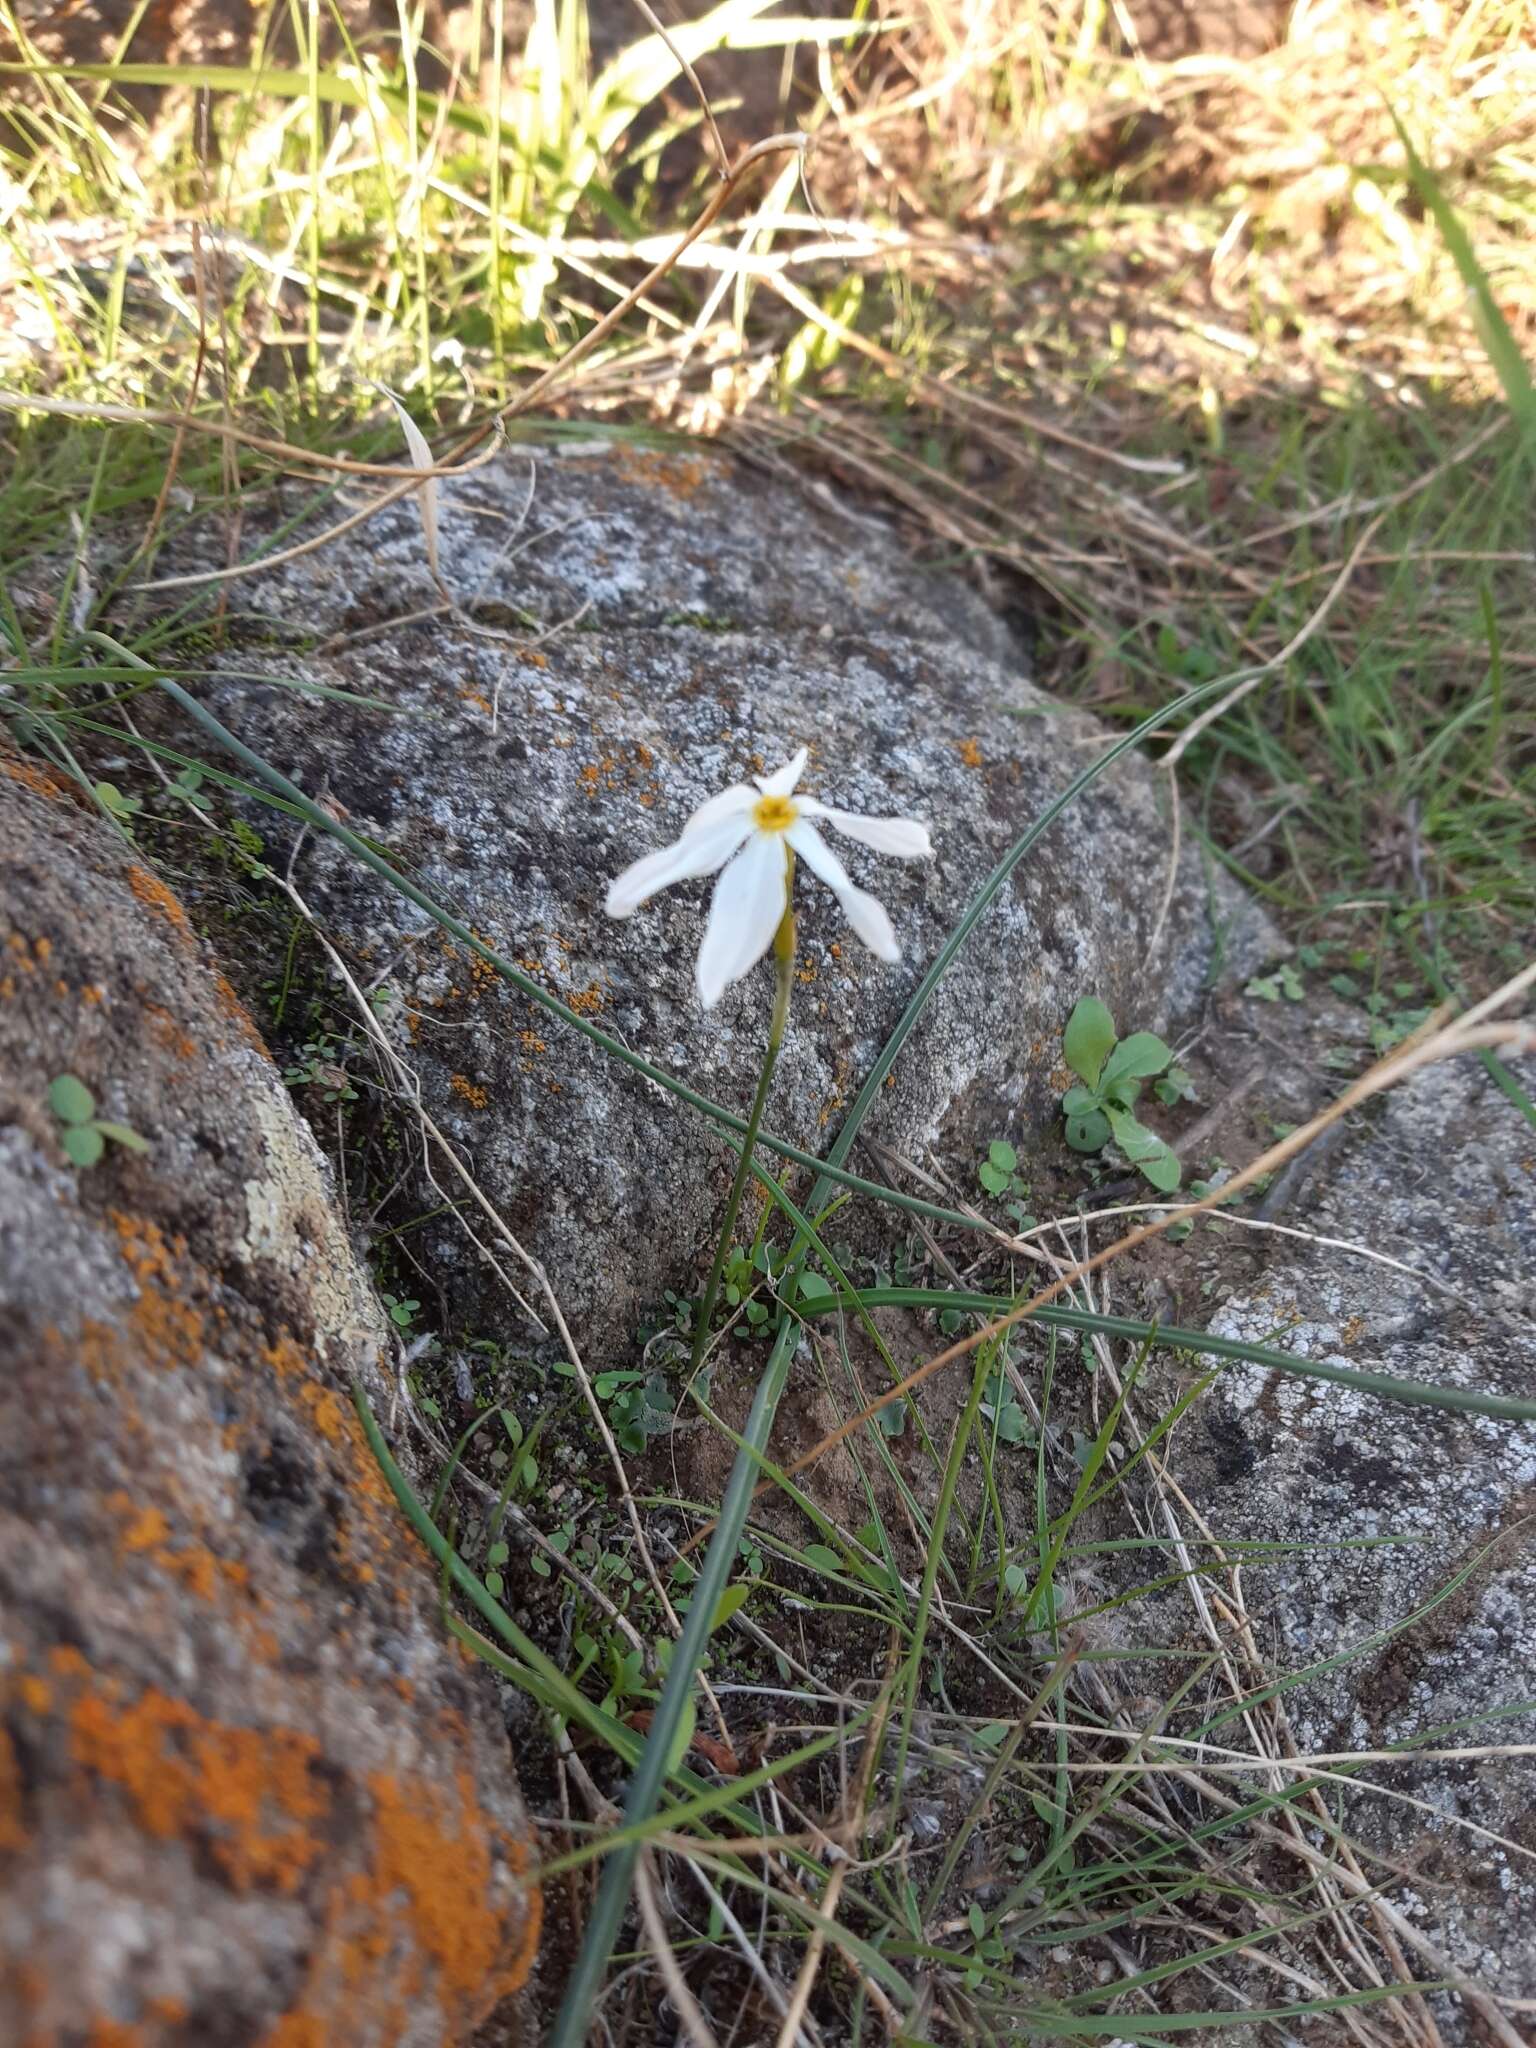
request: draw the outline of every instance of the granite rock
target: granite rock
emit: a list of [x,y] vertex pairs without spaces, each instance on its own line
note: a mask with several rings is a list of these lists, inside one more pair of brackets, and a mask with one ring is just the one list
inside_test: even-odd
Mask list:
[[[319,1154],[231,987],[210,964],[177,896],[39,769],[0,755],[0,2039],[37,2045],[129,2039],[145,2048],[327,2043],[337,2048],[428,2048],[463,2039],[495,2008],[507,2043],[525,2038],[519,2000],[536,1948],[540,1905],[525,1876],[535,1854],[493,1685],[443,1628],[438,1580],[381,1478],[348,1395],[356,1377],[385,1414],[394,1381],[387,1322],[335,1211]],[[87,1085],[98,1113],[146,1141],[142,1154],[110,1141],[100,1163],[77,1169],[65,1155],[49,1084],[66,1073]]]
[[[799,985],[768,1124],[804,1148],[823,1150],[925,969],[1001,855],[1110,740],[1101,725],[1038,690],[1008,629],[959,579],[922,570],[887,525],[710,454],[627,447],[511,450],[441,491],[441,560],[460,611],[409,620],[432,603],[417,506],[404,499],[352,533],[241,583],[245,629],[262,640],[215,658],[204,699],[247,743],[335,811],[550,992],[730,1109],[750,1102],[762,1048],[771,976],[760,968],[704,1015],[691,981],[709,884],[679,886],[623,924],[602,913],[607,881],[634,857],[669,840],[707,794],[810,746],[806,791],[849,809],[927,818],[937,859],[907,866],[841,843],[854,879],[887,902],[906,953],[899,968],[882,967],[846,930],[828,893],[801,873]],[[366,975],[394,992],[384,1011],[433,1116],[456,1140],[516,1236],[548,1269],[577,1336],[601,1361],[622,1352],[646,1302],[697,1281],[732,1166],[708,1125],[513,991],[335,843],[308,834],[294,874],[321,922]],[[1076,999],[1097,992],[1129,1031],[1191,1016],[1213,980],[1276,949],[1273,932],[1239,893],[1214,876],[1192,832],[1176,839],[1165,786],[1143,760],[1123,758],[1049,828],[977,926],[898,1063],[868,1131],[906,1156],[1048,1122],[1064,1080],[1059,1035]],[[452,1282],[467,1319],[493,1322],[505,1309],[447,1221],[419,1233],[418,1254]],[[187,536],[166,567],[216,561],[217,536]],[[264,812],[257,820],[276,859],[288,858],[287,828]]]

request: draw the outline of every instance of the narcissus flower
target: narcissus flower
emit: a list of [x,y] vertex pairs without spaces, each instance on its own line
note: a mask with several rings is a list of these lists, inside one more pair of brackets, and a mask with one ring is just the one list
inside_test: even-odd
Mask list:
[[610,886],[605,905],[609,916],[629,917],[655,893],[678,882],[723,871],[715,887],[695,974],[703,1006],[712,1007],[728,985],[745,975],[767,952],[787,906],[791,851],[834,892],[855,934],[883,961],[897,962],[901,951],[887,913],[875,898],[857,887],[813,821],[824,821],[846,836],[881,852],[904,858],[930,857],[932,849],[926,825],[910,819],[861,817],[794,794],[809,754],[803,746],[789,762],[751,787],[737,784],[705,802],[690,818],[677,842],[634,862]]

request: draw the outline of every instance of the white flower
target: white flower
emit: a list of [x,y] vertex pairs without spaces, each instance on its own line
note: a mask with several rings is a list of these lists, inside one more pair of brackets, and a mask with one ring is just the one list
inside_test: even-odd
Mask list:
[[786,908],[791,849],[834,892],[854,932],[882,961],[897,962],[901,952],[886,911],[874,897],[857,888],[812,820],[822,819],[847,836],[878,851],[904,858],[930,857],[932,850],[927,827],[911,819],[862,817],[793,794],[806,764],[809,750],[802,746],[791,761],[752,787],[737,784],[705,802],[688,821],[676,843],[638,859],[610,885],[605,908],[612,917],[629,917],[657,892],[677,882],[723,871],[714,891],[696,971],[699,994],[706,1009],[714,1004],[727,986],[750,971],[769,948]]

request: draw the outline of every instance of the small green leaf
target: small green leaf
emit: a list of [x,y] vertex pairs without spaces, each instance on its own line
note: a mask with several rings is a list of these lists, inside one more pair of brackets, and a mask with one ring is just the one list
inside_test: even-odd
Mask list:
[[802,1303],[830,1299],[835,1291],[828,1281],[819,1273],[812,1271],[802,1273],[797,1284],[796,1299]]
[[1133,1117],[1111,1108],[1108,1114],[1116,1143],[1129,1161],[1139,1169],[1152,1185],[1164,1191],[1170,1191],[1179,1185],[1181,1171],[1178,1160],[1164,1140]]
[[140,1154],[147,1153],[150,1149],[147,1141],[127,1126],[109,1121],[97,1120],[95,1127],[103,1136],[112,1140],[127,1150]]
[[668,1774],[675,1773],[680,1767],[692,1743],[696,1722],[696,1704],[691,1694],[684,1704],[676,1733],[673,1740],[668,1760]]
[[710,1622],[710,1633],[716,1632],[743,1606],[753,1590],[751,1584],[740,1582],[727,1587],[719,1599]]
[[1168,1073],[1154,1083],[1154,1092],[1165,1105],[1172,1106],[1183,1100],[1193,1100],[1195,1095],[1194,1085],[1191,1075],[1181,1066],[1176,1065],[1169,1068]]
[[1120,1041],[1109,1055],[1100,1078],[1101,1086],[1107,1088],[1118,1080],[1128,1078],[1146,1078],[1162,1072],[1171,1059],[1171,1050],[1161,1038],[1151,1032],[1136,1032]]
[[136,796],[126,795],[108,780],[95,783],[94,792],[99,804],[113,817],[120,821],[130,820],[142,810],[142,800]]
[[978,1169],[978,1178],[985,1189],[994,1194],[1000,1194],[1006,1190],[1009,1184],[1010,1175],[988,1161],[983,1161]]
[[50,1084],[48,1091],[49,1104],[56,1116],[66,1124],[83,1124],[93,1117],[95,1110],[95,1099],[90,1090],[75,1075],[66,1073],[55,1078]]
[[1010,1731],[1011,1723],[996,1721],[988,1724],[982,1728],[974,1731],[974,1740],[982,1746],[994,1749],[1000,1746]]
[[507,1563],[510,1556],[510,1546],[504,1541],[498,1541],[490,1546],[486,1554],[487,1563],[492,1566],[499,1566]]
[[1084,1117],[1067,1117],[1065,1124],[1065,1140],[1071,1148],[1082,1153],[1093,1153],[1099,1151],[1109,1139],[1111,1132],[1109,1119],[1102,1110],[1096,1109]]
[[993,1140],[988,1147],[988,1158],[991,1165],[1006,1174],[1010,1174],[1017,1169],[1018,1157],[1015,1148],[1005,1141]]
[[1181,1177],[1181,1164],[1171,1149],[1164,1146],[1162,1153],[1137,1162],[1140,1171],[1153,1187],[1161,1192],[1170,1193],[1178,1189]]
[[824,1544],[812,1543],[806,1547],[802,1555],[804,1562],[815,1570],[823,1572],[842,1573],[845,1569],[844,1560],[833,1550]]
[[997,1418],[997,1437],[1000,1442],[1011,1445],[1024,1441],[1028,1433],[1028,1424],[1024,1413],[1017,1403],[1009,1402],[999,1410]]
[[1105,1004],[1097,998],[1086,997],[1077,1002],[1063,1034],[1063,1053],[1069,1067],[1091,1088],[1097,1086],[1107,1058],[1116,1043],[1116,1029],[1112,1015]]
[[105,1150],[105,1143],[100,1133],[92,1123],[68,1125],[61,1134],[61,1143],[66,1154],[78,1168],[88,1168],[99,1162]]
[[1064,1115],[1076,1117],[1085,1116],[1098,1106],[1098,1097],[1095,1091],[1083,1085],[1074,1085],[1061,1097],[1061,1105]]
[[484,1582],[487,1590],[494,1599],[500,1599],[504,1589],[504,1581],[503,1576],[499,1571],[491,1570],[486,1573]]

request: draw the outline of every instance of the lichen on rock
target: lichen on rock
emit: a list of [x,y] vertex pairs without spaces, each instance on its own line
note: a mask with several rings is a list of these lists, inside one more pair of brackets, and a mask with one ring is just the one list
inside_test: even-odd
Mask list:
[[[390,1398],[387,1324],[333,1207],[320,1157],[248,1022],[231,1005],[173,893],[60,793],[8,775],[0,784],[0,956],[8,965],[0,1025],[0,2039],[50,2048],[100,2038],[154,2048],[230,2043],[432,2048],[464,2038],[498,2004],[512,2040],[539,1926],[531,1844],[493,1691],[442,1626],[439,1588],[367,1449],[347,1389],[359,1377],[379,1403]],[[103,1110],[149,1142],[81,1173],[66,1163],[47,1088],[64,1071],[81,1076]]]

